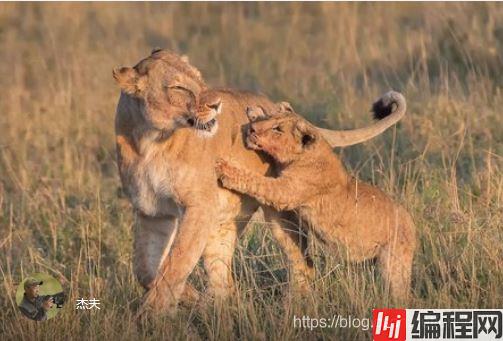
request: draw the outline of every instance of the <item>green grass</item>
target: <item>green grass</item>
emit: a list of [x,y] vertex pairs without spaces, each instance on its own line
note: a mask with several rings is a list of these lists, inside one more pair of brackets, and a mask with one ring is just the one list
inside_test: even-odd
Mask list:
[[[290,294],[285,260],[264,226],[254,226],[241,238],[233,267],[239,290],[222,312],[210,305],[182,309],[174,320],[159,318],[142,325],[132,319],[142,293],[132,271],[132,213],[128,202],[120,196],[116,165],[113,120],[119,92],[111,76],[112,67],[135,64],[157,45],[188,54],[192,64],[200,69],[208,83],[261,91],[275,100],[289,100],[297,111],[318,125],[343,128],[363,126],[369,123],[369,106],[375,98],[391,88],[404,92],[408,101],[408,114],[397,127],[362,145],[336,150],[352,173],[382,188],[411,211],[418,228],[419,244],[413,271],[413,298],[408,307],[469,308],[501,308],[503,304],[503,119],[501,111],[503,104],[503,7],[500,3],[350,4],[319,3],[301,4],[231,3],[59,4],[55,3],[0,4],[0,246],[0,339],[181,339],[198,334],[204,339],[327,339],[358,340],[370,337],[370,331],[350,329],[303,330],[293,328],[293,315],[370,317],[372,307],[389,306],[389,300],[371,263],[350,264],[314,241],[311,245],[318,274],[311,297]],[[15,305],[16,287],[26,276],[41,272],[58,278],[71,299],[56,318],[39,324],[23,319]],[[75,298],[100,298],[101,311],[75,311]],[[190,278],[197,286],[205,286],[204,270],[199,265]]]

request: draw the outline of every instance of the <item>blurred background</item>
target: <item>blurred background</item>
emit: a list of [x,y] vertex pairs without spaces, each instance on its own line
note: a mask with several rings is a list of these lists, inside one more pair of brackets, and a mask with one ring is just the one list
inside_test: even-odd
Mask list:
[[[221,324],[209,309],[184,310],[178,323],[151,325],[138,329],[132,317],[142,293],[131,270],[133,216],[128,203],[121,194],[115,159],[114,115],[119,93],[110,73],[113,67],[134,65],[157,46],[188,55],[191,63],[201,71],[208,84],[260,91],[277,101],[289,100],[297,111],[316,124],[336,128],[350,128],[368,125],[371,119],[369,111],[372,101],[391,88],[405,93],[409,110],[399,125],[367,143],[336,151],[353,174],[380,187],[412,211],[421,241],[414,267],[413,300],[410,307],[449,307],[494,308],[503,306],[503,178],[502,174],[503,138],[503,4],[493,3],[260,3],[0,3],[0,276],[0,335],[44,338],[52,335],[114,339],[121,333],[140,338],[186,335],[187,320],[202,337],[211,339],[240,337],[253,339],[339,336],[349,340],[369,336],[370,331],[352,330],[308,331],[291,328],[291,315],[339,313],[370,317],[371,308],[390,304],[371,265],[348,265],[313,241],[318,277],[308,308],[286,294],[288,286],[285,262],[266,229],[255,225],[241,240],[233,269],[241,289],[228,313],[235,324]],[[14,299],[15,288],[26,274],[46,271],[59,279],[71,297],[67,309],[37,328],[19,318]],[[80,297],[101,299],[104,310],[78,316],[70,301]],[[204,288],[204,272],[199,266],[190,280]]]

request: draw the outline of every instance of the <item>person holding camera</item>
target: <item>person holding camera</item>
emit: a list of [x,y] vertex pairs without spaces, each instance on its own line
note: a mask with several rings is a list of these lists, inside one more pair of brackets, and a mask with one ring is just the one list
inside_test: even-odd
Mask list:
[[47,319],[47,312],[53,305],[53,298],[46,296],[40,296],[39,293],[40,287],[43,283],[43,281],[39,281],[32,278],[28,278],[24,283],[24,290],[25,290],[22,302],[20,303],[19,307],[22,313],[27,317],[33,320],[38,321],[42,321]]

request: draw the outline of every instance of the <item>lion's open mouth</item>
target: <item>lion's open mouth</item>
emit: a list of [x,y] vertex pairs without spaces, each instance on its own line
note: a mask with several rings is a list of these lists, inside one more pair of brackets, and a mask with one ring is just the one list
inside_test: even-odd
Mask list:
[[199,122],[195,122],[194,126],[192,126],[196,129],[210,132],[215,126],[217,122],[215,118],[214,118],[205,123]]
[[249,134],[246,139],[246,146],[250,149],[257,150],[261,150],[262,148],[262,147],[258,141],[257,137],[255,135],[251,134]]
[[216,118],[213,118],[206,122],[202,122],[198,120],[193,118],[188,118],[187,122],[192,128],[203,134],[203,136],[211,136],[216,133],[216,131],[218,127],[218,123]]

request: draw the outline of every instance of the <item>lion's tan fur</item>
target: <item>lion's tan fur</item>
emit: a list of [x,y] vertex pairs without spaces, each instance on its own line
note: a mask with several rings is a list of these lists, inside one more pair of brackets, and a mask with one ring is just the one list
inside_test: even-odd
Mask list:
[[264,151],[275,159],[280,169],[280,176],[276,178],[266,177],[237,162],[230,163],[222,160],[218,161],[217,172],[224,186],[257,199],[261,203],[271,206],[278,210],[295,210],[301,219],[308,223],[311,231],[328,243],[344,246],[350,260],[359,261],[377,257],[385,282],[391,286],[391,294],[397,298],[405,298],[409,292],[412,261],[416,243],[414,224],[408,212],[401,206],[395,203],[379,189],[349,176],[340,161],[333,153],[331,148],[316,129],[299,116],[291,112],[269,118],[252,123],[247,138],[248,143],[252,148]]
[[[248,105],[260,105],[267,108],[273,104],[264,96],[227,89],[207,89],[198,71],[176,55],[163,51],[157,51],[132,68],[122,68],[114,71],[114,76],[122,90],[117,110],[116,127],[118,162],[122,183],[137,213],[137,225],[135,229],[134,268],[140,282],[147,290],[143,307],[158,310],[173,310],[184,289],[186,279],[202,255],[208,275],[210,291],[220,296],[227,296],[232,290],[231,261],[238,231],[258,208],[258,203],[254,200],[219,187],[213,165],[218,157],[230,157],[246,167],[253,169],[259,174],[266,174],[270,166],[258,154],[244,147],[242,130],[248,121],[244,111]],[[217,98],[221,101],[222,110],[219,128],[211,138],[205,138],[187,124],[187,115],[195,108],[205,107],[201,101]],[[272,222],[273,232],[294,265],[294,273],[309,276],[311,269],[304,264],[302,253],[296,245],[295,238],[280,227],[281,219],[272,210],[266,210],[266,218]]]

